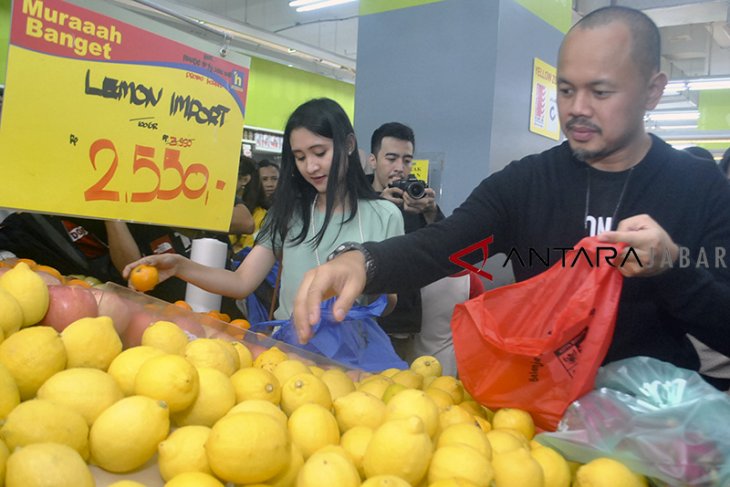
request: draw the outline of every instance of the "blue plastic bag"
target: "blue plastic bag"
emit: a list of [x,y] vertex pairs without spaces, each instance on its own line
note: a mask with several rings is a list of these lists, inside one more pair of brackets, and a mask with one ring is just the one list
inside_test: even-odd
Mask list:
[[562,419],[556,432],[539,434],[536,438],[540,443],[554,448],[571,460],[584,463],[599,457],[611,457],[637,472],[671,486],[730,486],[730,396],[717,390],[702,379],[698,373],[647,357],[634,357],[609,364],[601,368],[596,378],[596,389],[571,404]]
[[[263,301],[256,291],[245,298],[246,310],[246,318],[252,325],[265,322],[269,319],[269,308],[270,304]],[[259,287],[263,291],[268,291],[261,295],[270,294],[276,287],[276,283],[279,267],[279,263],[277,260],[263,282]],[[235,271],[251,251],[252,247],[245,247],[237,253],[231,258],[231,269]],[[262,289],[266,285],[270,289]]]
[[291,320],[272,321],[253,325],[251,330],[260,331],[270,327],[278,327],[271,336],[290,345],[319,354],[347,366],[371,372],[378,372],[390,368],[406,369],[409,365],[396,354],[389,338],[376,322],[375,318],[381,315],[387,304],[387,297],[383,295],[369,305],[354,305],[341,323],[333,319],[332,308],[335,297],[323,302],[321,306],[321,320],[313,329],[313,336],[307,344],[303,345],[299,343],[297,335]]

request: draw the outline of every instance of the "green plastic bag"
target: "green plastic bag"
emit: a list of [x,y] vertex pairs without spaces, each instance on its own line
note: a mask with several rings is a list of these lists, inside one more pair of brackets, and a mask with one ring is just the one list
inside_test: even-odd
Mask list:
[[564,415],[556,432],[539,434],[536,438],[540,443],[558,450],[570,460],[585,463],[599,457],[610,457],[623,463],[629,468],[654,480],[656,484],[717,487],[730,485],[730,396],[707,384],[697,373],[649,357],[634,357],[609,364],[601,368],[596,378],[596,389],[572,403]]

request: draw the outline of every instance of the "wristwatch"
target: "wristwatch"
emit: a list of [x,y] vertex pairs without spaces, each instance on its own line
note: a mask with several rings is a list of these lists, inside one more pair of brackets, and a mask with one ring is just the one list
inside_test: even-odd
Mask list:
[[365,259],[366,283],[371,282],[374,277],[376,267],[374,259],[371,253],[360,243],[351,241],[340,244],[327,258],[328,262],[339,255],[349,251],[356,250],[362,253]]

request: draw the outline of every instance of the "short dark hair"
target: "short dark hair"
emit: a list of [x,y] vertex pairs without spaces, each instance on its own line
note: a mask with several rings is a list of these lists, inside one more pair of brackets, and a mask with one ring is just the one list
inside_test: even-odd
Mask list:
[[654,74],[660,71],[661,57],[661,39],[658,27],[648,16],[639,10],[627,7],[609,6],[592,11],[576,23],[571,29],[589,29],[606,25],[615,21],[622,22],[628,27],[632,35],[632,58],[647,80]]
[[390,122],[382,125],[373,132],[371,139],[371,152],[373,155],[377,155],[381,147],[383,138],[388,137],[392,137],[401,140],[411,142],[415,149],[415,136],[413,131],[410,127],[398,122]]

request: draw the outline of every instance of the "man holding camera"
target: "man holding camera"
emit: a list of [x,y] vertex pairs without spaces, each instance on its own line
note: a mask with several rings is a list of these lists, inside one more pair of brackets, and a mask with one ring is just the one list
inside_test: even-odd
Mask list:
[[392,122],[381,125],[373,134],[371,140],[371,153],[368,158],[368,162],[374,171],[372,184],[374,190],[380,193],[382,197],[394,203],[402,210],[406,234],[445,218],[435,201],[435,192],[424,183],[411,176],[415,139],[413,131],[409,126],[396,122]]
[[[401,209],[406,233],[412,232],[444,218],[443,214],[436,204],[434,190],[411,175],[415,140],[413,130],[406,125],[396,122],[382,124],[371,136],[371,152],[367,161],[374,171],[372,183],[373,189],[386,199],[392,202]],[[415,355],[426,354],[439,347],[419,346],[424,337],[422,333],[414,343],[414,336],[421,331],[422,323],[421,292],[419,287],[398,294],[398,303],[393,312],[387,316],[379,319],[379,324],[389,335],[396,351],[404,360],[411,361]],[[430,341],[426,332],[426,343]]]

